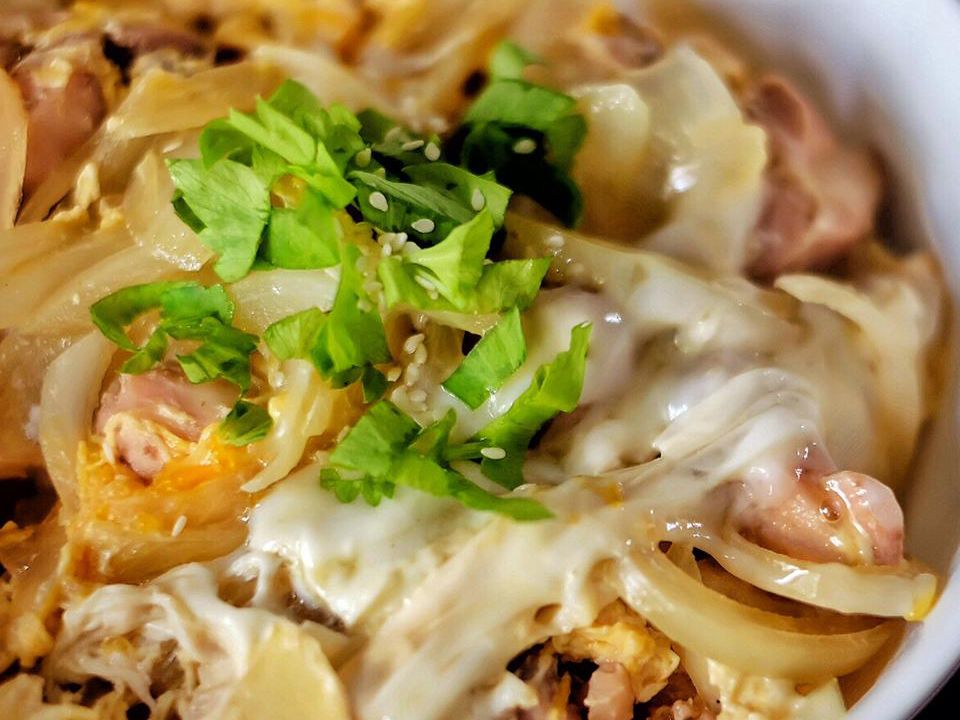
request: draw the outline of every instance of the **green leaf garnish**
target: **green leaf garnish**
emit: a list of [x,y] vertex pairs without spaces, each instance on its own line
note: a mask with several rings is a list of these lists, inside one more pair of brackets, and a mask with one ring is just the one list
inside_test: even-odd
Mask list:
[[480,407],[522,364],[526,358],[526,346],[518,308],[514,308],[501,318],[500,322],[485,334],[471,350],[461,364],[443,384],[444,388],[460,399],[472,409]]
[[323,377],[330,379],[336,387],[346,385],[363,378],[366,394],[371,397],[386,387],[373,371],[372,365],[388,362],[391,358],[381,317],[378,310],[370,302],[362,288],[362,277],[356,267],[361,254],[356,246],[344,244],[340,250],[343,260],[339,287],[331,310],[327,315],[318,309],[309,309],[284,318],[270,325],[264,333],[264,340],[271,351],[280,359],[301,358],[310,360]]
[[[194,282],[157,282],[124,288],[103,298],[92,305],[90,311],[93,322],[107,338],[133,354],[121,368],[121,372],[135,374],[146,372],[162,361],[166,353],[169,339],[198,341],[197,347],[191,352],[176,356],[186,377],[195,384],[223,378],[245,391],[250,385],[250,355],[257,347],[257,337],[231,327],[235,307],[222,286],[205,287]],[[138,347],[127,335],[126,328],[140,316],[149,311],[159,311],[159,321],[153,333],[143,346]]]
[[384,287],[384,297],[389,307],[399,306],[431,311],[441,311],[479,315],[499,313],[517,307],[523,310],[532,303],[550,266],[550,258],[538,258],[522,260],[509,260],[483,265],[480,278],[475,288],[466,294],[456,306],[437,292],[432,295],[417,279],[417,267],[395,257],[383,259],[378,268],[378,276]]
[[509,41],[502,41],[495,49],[489,64],[489,70],[492,77],[498,79],[521,79],[523,71],[528,65],[541,63],[541,58],[513,42]]
[[339,223],[334,214],[333,208],[315,193],[307,192],[295,208],[273,208],[267,235],[260,251],[261,258],[275,267],[293,269],[325,268],[339,263],[338,244],[342,234]]
[[330,457],[331,463],[341,468],[357,471],[370,476],[384,478],[388,476],[395,457],[411,443],[420,431],[420,426],[411,418],[390,402],[384,401],[374,405],[357,422],[333,451]]
[[440,294],[456,306],[461,306],[469,297],[480,281],[484,266],[484,260],[489,249],[493,228],[493,224],[490,214],[484,211],[468,222],[453,229],[443,241],[431,247],[415,251],[404,258],[405,262],[428,270],[430,282]]
[[[240,279],[248,273],[253,263],[270,211],[269,190],[252,169],[232,160],[224,159],[205,169],[202,160],[176,159],[167,162],[177,192],[176,199],[181,200],[195,219],[203,225],[199,233],[200,240],[219,256],[213,268],[223,280],[230,282]],[[184,216],[180,206],[174,203],[179,215],[190,225],[195,220]]]
[[347,434],[330,456],[332,466],[321,471],[321,485],[334,493],[340,502],[351,502],[361,496],[371,505],[376,506],[386,497],[392,497],[396,486],[402,485],[439,497],[450,497],[471,508],[505,515],[521,521],[542,520],[553,516],[542,504],[528,498],[501,497],[488,493],[445,464],[441,457],[455,418],[451,413],[424,429],[389,402],[383,401],[373,406]]
[[465,205],[438,190],[411,183],[390,180],[368,172],[352,171],[349,176],[356,184],[358,191],[358,204],[365,220],[381,229],[393,232],[406,232],[419,244],[433,244],[440,241],[455,227],[472,219],[475,213]]
[[[218,256],[214,269],[223,280],[230,282],[243,278],[258,263],[284,268],[314,268],[335,265],[339,227],[333,213],[346,207],[356,197],[356,190],[343,174],[352,157],[364,147],[358,119],[339,105],[324,110],[308,90],[294,81],[286,81],[268,101],[259,100],[253,114],[231,110],[229,116],[209,123],[200,136],[200,160],[175,159],[167,161],[176,190],[173,203],[178,214],[198,235]],[[285,178],[298,178],[304,187],[292,205],[274,207],[270,197],[277,183]]]
[[492,173],[476,175],[463,168],[445,163],[437,162],[404,167],[404,172],[413,182],[424,187],[432,188],[477,213],[485,210],[491,214],[494,226],[499,227],[503,224],[508,203],[512,193],[509,188],[498,183]]
[[537,371],[530,385],[504,414],[492,421],[477,433],[475,439],[486,443],[487,447],[502,448],[506,454],[502,459],[483,458],[482,468],[485,475],[502,486],[512,489],[523,483],[522,466],[525,453],[531,441],[542,426],[560,412],[572,412],[576,407],[582,391],[591,328],[590,324],[580,324],[572,329],[569,349],[558,354],[553,361],[540,367]]
[[569,175],[571,164],[587,133],[584,117],[576,112],[576,101],[571,96],[521,79],[522,67],[536,59],[514,45],[506,44],[496,49],[491,62],[491,82],[470,107],[464,119],[464,135],[460,163],[476,174],[492,170],[499,182],[535,200],[570,227],[577,223],[582,212],[582,199],[578,188]]
[[233,446],[244,446],[263,439],[267,436],[273,424],[272,419],[266,409],[246,401],[240,400],[218,426],[218,431],[223,441]]

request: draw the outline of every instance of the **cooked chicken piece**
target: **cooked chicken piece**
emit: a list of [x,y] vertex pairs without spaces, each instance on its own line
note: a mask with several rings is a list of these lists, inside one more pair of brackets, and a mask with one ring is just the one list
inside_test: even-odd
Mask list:
[[825,267],[841,258],[858,242],[870,237],[881,193],[881,173],[874,158],[866,151],[841,145],[823,118],[808,100],[783,78],[773,75],[764,78],[746,91],[745,106],[747,114],[768,132],[770,159],[766,174],[766,199],[754,236],[755,254],[750,271],[757,276],[770,277],[786,272]]
[[749,507],[741,516],[745,531],[763,546],[798,559],[820,562],[843,562],[853,564],[897,565],[903,558],[904,519],[902,511],[892,490],[876,479],[859,473],[846,471],[830,474],[804,473],[798,481],[791,481],[793,490],[785,493],[748,483]]
[[588,685],[588,690],[584,703],[588,711],[588,720],[632,720],[635,701],[630,676],[625,667],[619,663],[601,663],[591,676]]
[[27,160],[23,190],[27,196],[52,172],[92,136],[108,112],[107,94],[105,84],[116,81],[116,73],[103,57],[98,39],[82,37],[71,39],[62,44],[30,53],[10,73],[21,90],[29,118]]
[[126,462],[137,474],[146,479],[154,478],[172,457],[182,454],[189,443],[198,440],[204,429],[223,418],[236,400],[237,390],[226,381],[193,385],[176,369],[164,368],[137,375],[120,375],[105,393],[95,419],[95,431],[105,437],[106,446],[113,450],[117,459]]

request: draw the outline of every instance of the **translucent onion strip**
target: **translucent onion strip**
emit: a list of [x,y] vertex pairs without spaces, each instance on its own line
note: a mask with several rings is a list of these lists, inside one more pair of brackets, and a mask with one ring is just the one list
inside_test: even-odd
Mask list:
[[267,96],[282,82],[283,76],[278,70],[261,63],[241,62],[199,72],[190,76],[182,76],[159,69],[148,72],[133,85],[129,94],[115,114],[107,120],[106,128],[107,132],[123,139],[144,137],[202,127],[212,120],[226,115],[231,107],[250,111],[257,96]]
[[[40,256],[5,275],[0,283],[0,329],[26,325],[33,319],[35,311],[54,293],[103,259],[119,251],[129,244],[129,237],[122,226],[107,229],[91,234],[85,239],[57,252],[55,261],[51,262],[48,257]],[[43,239],[53,241],[52,237]]]
[[291,314],[315,307],[327,312],[332,308],[339,281],[339,268],[314,270],[276,270],[256,272],[231,285],[229,289],[237,306],[235,324],[247,331],[261,334],[271,324]]
[[56,489],[67,518],[76,512],[79,503],[77,483],[77,456],[79,444],[89,436],[93,413],[99,400],[101,385],[115,349],[98,331],[88,335],[61,354],[50,366],[44,379],[41,395],[39,429],[39,438],[46,467]]
[[864,614],[882,617],[901,617],[908,620],[921,620],[932,607],[937,589],[936,577],[907,563],[899,567],[864,566],[853,567],[837,563],[817,563],[794,559],[768,550],[748,541],[733,531],[724,534],[723,540],[696,538],[692,541],[697,547],[711,555],[722,567],[735,576],[768,592],[801,602],[849,614]]
[[241,488],[248,492],[257,492],[286,477],[299,463],[309,438],[322,433],[328,424],[333,407],[333,393],[307,360],[289,360],[282,365],[283,382],[279,393],[270,400],[269,409],[275,423],[267,438],[261,443],[264,456],[268,458],[267,466]]
[[336,61],[315,52],[271,45],[264,45],[251,52],[251,60],[276,69],[285,77],[289,77],[307,86],[320,100],[321,104],[340,103],[355,111],[370,107],[375,108],[393,117],[398,115],[388,100],[357,74],[349,70]]
[[[745,673],[773,677],[786,677],[802,682],[813,682],[847,674],[857,669],[876,653],[896,628],[892,621],[865,630],[836,634],[820,634],[801,632],[789,627],[796,619],[776,615],[746,606],[704,586],[668,560],[661,552],[636,553],[618,564],[621,595],[625,602],[675,642],[701,655],[712,658]],[[806,624],[796,620],[798,628]]]
[[157,257],[187,271],[197,271],[214,255],[177,216],[171,204],[174,188],[168,170],[159,154],[152,151],[147,154],[134,171],[123,201],[123,212],[127,227],[137,244],[146,248]]
[[13,227],[20,203],[26,160],[28,119],[18,87],[4,70],[0,68],[0,230]]
[[38,222],[18,225],[12,228],[0,231],[0,275],[6,277],[21,265],[39,257],[43,257],[60,247],[76,239],[80,229],[77,219],[63,221]]

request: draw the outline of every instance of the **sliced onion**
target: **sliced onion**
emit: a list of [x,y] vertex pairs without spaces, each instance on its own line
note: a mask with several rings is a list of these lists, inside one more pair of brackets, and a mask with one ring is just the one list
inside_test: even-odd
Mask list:
[[37,258],[45,256],[62,246],[76,239],[80,223],[76,221],[63,221],[37,222],[17,225],[16,227],[0,231],[0,276],[7,277],[21,265]]
[[932,607],[937,591],[937,577],[907,563],[900,567],[863,566],[853,567],[837,563],[817,563],[794,559],[768,550],[748,541],[732,530],[725,534],[723,540],[696,538],[694,544],[709,554],[731,574],[765,591],[801,602],[849,614],[863,614],[884,617],[901,617],[910,621],[922,619]]
[[703,585],[668,560],[661,552],[636,553],[618,564],[621,595],[624,601],[672,640],[700,655],[711,658],[745,673],[762,676],[791,678],[799,682],[814,682],[844,675],[858,669],[876,653],[896,629],[896,621],[889,621],[861,631],[835,634],[820,634],[798,631],[809,624],[803,620],[777,615],[743,605]]
[[152,150],[143,159],[134,171],[123,201],[123,212],[127,227],[137,244],[146,248],[157,257],[184,270],[197,271],[213,256],[212,251],[201,243],[197,235],[180,220],[170,203],[174,192],[173,184],[166,166],[158,153]]
[[315,307],[327,312],[332,308],[339,281],[339,268],[314,270],[276,270],[252,273],[229,287],[237,306],[235,324],[245,330],[260,334],[272,323],[291,314]]
[[225,116],[231,108],[251,110],[257,96],[268,96],[283,80],[282,72],[265,64],[256,62],[241,62],[199,72],[185,77],[156,68],[142,76],[133,86],[128,96],[106,124],[107,132],[121,139],[139,138],[201,127],[214,119]]
[[62,504],[64,516],[69,519],[77,510],[79,502],[77,482],[77,454],[80,443],[89,436],[93,414],[97,406],[103,379],[115,350],[114,346],[97,331],[88,335],[61,354],[50,366],[44,379],[40,405],[39,438],[45,464]]
[[16,84],[4,70],[0,67],[0,230],[13,227],[20,203],[26,160],[28,120],[21,95]]
[[134,245],[126,247],[104,258],[57,288],[35,311],[24,326],[25,330],[35,333],[68,334],[84,333],[91,328],[89,313],[90,305],[101,298],[123,287],[135,284],[185,277],[176,267],[156,257],[146,248]]
[[64,287],[92,266],[122,249],[130,243],[130,237],[123,228],[114,227],[90,235],[85,239],[57,252],[55,262],[42,255],[5,275],[0,282],[0,329],[23,326],[30,322],[37,308],[41,306],[56,289]]
[[333,392],[307,360],[287,360],[283,366],[284,381],[279,393],[270,400],[270,409],[274,424],[267,438],[261,443],[263,453],[268,459],[267,465],[253,478],[241,487],[248,492],[257,492],[284,478],[299,464],[309,438],[322,433],[327,427],[333,408]]
[[338,102],[355,111],[370,107],[376,108],[393,117],[399,114],[390,104],[388,100],[357,74],[346,68],[340,63],[317,52],[295,49],[287,47],[265,45],[257,48],[250,56],[252,60],[277,69],[284,75],[305,85],[325,104]]

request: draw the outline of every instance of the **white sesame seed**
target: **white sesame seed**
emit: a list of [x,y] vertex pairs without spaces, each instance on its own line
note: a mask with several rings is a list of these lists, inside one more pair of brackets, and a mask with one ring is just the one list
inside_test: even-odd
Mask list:
[[389,242],[385,242],[381,248],[381,255],[384,257],[388,257],[392,255],[393,250],[392,246]]
[[402,243],[400,244],[407,242],[408,236],[406,232],[400,232],[395,234],[395,239],[396,237],[397,242]]
[[471,197],[471,207],[477,212],[481,211],[484,207],[486,203],[486,199],[482,192],[479,188],[475,188]]
[[421,286],[425,290],[429,292],[436,292],[436,288],[432,281],[428,278],[422,275],[418,274],[414,278],[417,284]]
[[493,460],[499,460],[506,457],[506,452],[503,448],[497,447],[490,447],[486,448],[482,448],[480,452],[483,457]]
[[426,392],[422,389],[418,389],[413,391],[409,394],[409,398],[412,402],[418,404],[422,404],[426,402],[427,396]]
[[394,126],[384,134],[383,142],[390,142],[396,139],[403,131],[400,126]]
[[413,140],[406,142],[401,145],[401,150],[406,151],[411,151],[416,150],[424,146],[424,140]]
[[414,365],[408,365],[405,370],[404,377],[404,381],[406,385],[411,386],[415,384],[419,380],[420,374],[420,366]]
[[406,241],[402,246],[401,251],[404,256],[409,256],[415,253],[421,249],[415,243],[411,241]]
[[439,159],[441,155],[440,149],[435,143],[431,142],[426,145],[424,150],[424,154],[428,161],[435,161]]
[[371,279],[367,280],[363,283],[363,289],[367,294],[374,295],[382,291],[383,287],[381,283],[376,280]]
[[373,308],[370,302],[364,298],[359,298],[357,301],[357,308],[362,312],[370,312]]
[[432,232],[435,228],[435,224],[434,221],[428,218],[422,218],[415,221],[411,224],[412,229],[424,234]]
[[562,235],[554,234],[547,238],[545,242],[546,245],[551,248],[558,249],[563,248],[565,241]]
[[386,374],[386,377],[389,382],[393,382],[397,381],[400,377],[402,373],[402,369],[398,366],[394,366],[389,369]]
[[532,138],[521,138],[514,143],[513,148],[514,153],[523,155],[532,153],[536,150],[537,144]]
[[407,337],[403,344],[403,351],[408,354],[414,354],[415,352],[421,345],[425,339],[425,335],[422,333],[418,333]]
[[428,354],[427,348],[424,344],[420,344],[416,349],[413,355],[413,360],[415,364],[421,365],[425,364],[427,360]]
[[181,514],[176,520],[171,530],[171,537],[176,537],[180,535],[186,526],[187,520],[186,516]]
[[366,167],[370,164],[372,157],[372,152],[370,148],[365,148],[357,153],[354,158],[356,165],[361,168]]
[[382,192],[376,191],[369,195],[368,201],[371,206],[372,207],[383,212],[388,211],[389,205],[386,197]]

